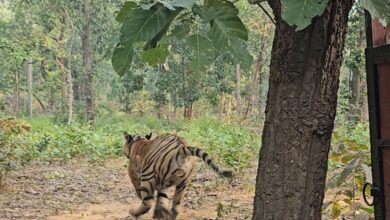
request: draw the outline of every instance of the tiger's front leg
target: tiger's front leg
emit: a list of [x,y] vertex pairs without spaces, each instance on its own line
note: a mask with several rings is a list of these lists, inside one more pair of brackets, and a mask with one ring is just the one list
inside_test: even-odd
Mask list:
[[137,217],[146,213],[150,210],[152,206],[152,202],[154,198],[155,185],[155,181],[154,180],[152,181],[143,181],[141,182],[141,186],[139,190],[139,194],[140,192],[142,202],[140,206],[136,209],[131,208],[129,211],[129,214],[135,217]]

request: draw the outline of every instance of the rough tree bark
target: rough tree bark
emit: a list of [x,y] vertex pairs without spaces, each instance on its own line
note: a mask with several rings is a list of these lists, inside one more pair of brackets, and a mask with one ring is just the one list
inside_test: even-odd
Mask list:
[[84,80],[83,84],[85,105],[85,111],[86,119],[89,123],[93,124],[94,120],[94,112],[93,93],[92,86],[93,76],[93,72],[92,68],[93,64],[93,59],[91,46],[90,31],[91,15],[90,17],[91,4],[91,0],[84,0],[84,21],[82,33],[83,58],[84,64]]
[[327,168],[328,155],[336,110],[340,68],[348,17],[353,0],[333,0],[329,2],[324,14],[313,19],[312,24],[305,29],[297,32],[281,19],[281,5],[280,0],[268,0],[275,16],[276,28],[271,57],[269,88],[265,119],[256,185],[253,219],[300,219],[321,219],[321,212]]

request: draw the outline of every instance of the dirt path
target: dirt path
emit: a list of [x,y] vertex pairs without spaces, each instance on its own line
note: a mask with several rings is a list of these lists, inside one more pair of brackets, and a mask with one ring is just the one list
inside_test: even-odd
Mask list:
[[[128,215],[128,211],[131,206],[138,206],[140,202],[135,193],[126,172],[126,160],[119,158],[115,158],[102,163],[90,163],[85,160],[73,160],[66,163],[38,163],[32,164],[12,173],[5,188],[0,194],[0,219],[29,219],[70,220],[131,219]],[[219,178],[211,171],[202,165],[198,164],[186,197],[179,210],[180,214],[178,218],[183,220],[192,219],[250,219],[251,213],[255,178],[254,174],[249,177],[238,175],[230,182]],[[151,219],[151,214],[138,219]],[[256,172],[250,171],[244,173]]]

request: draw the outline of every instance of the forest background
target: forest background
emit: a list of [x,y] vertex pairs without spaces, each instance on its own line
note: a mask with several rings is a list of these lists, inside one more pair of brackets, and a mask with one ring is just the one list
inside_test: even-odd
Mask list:
[[[144,133],[153,132],[157,135],[166,132],[178,133],[190,143],[201,146],[213,155],[220,163],[225,164],[237,172],[246,172],[249,167],[256,166],[259,148],[268,88],[269,66],[274,28],[273,21],[265,14],[271,10],[265,5],[256,8],[243,0],[236,3],[240,18],[248,30],[248,39],[243,47],[251,55],[238,64],[230,52],[223,52],[215,59],[212,55],[197,56],[192,49],[198,45],[187,35],[195,30],[205,31],[207,25],[185,13],[184,18],[195,22],[175,23],[167,38],[151,54],[140,45],[134,49],[134,60],[128,70],[119,76],[112,67],[111,58],[115,47],[120,40],[120,24],[116,19],[124,1],[120,0],[36,1],[15,0],[11,1],[0,1],[0,63],[0,186],[4,185],[8,174],[21,169],[33,161],[65,161],[75,158],[89,158],[92,164],[109,158],[122,156],[122,133],[125,129],[130,132]],[[365,35],[363,10],[356,4],[350,13],[340,81],[337,112],[328,167],[327,195],[333,198],[322,207],[324,215],[336,218],[343,216],[372,215],[373,210],[362,203],[361,198],[362,187],[370,173],[367,97],[364,62]],[[210,63],[200,71],[193,67],[200,63]]]

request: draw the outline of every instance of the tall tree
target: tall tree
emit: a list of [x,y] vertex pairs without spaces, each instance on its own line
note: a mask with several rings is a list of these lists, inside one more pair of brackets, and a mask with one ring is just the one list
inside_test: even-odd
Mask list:
[[85,106],[85,110],[86,118],[88,122],[93,123],[94,119],[94,110],[93,91],[92,87],[93,75],[93,57],[91,45],[91,27],[90,29],[91,21],[91,0],[84,0],[84,12],[83,16],[84,18],[84,22],[82,30],[82,40],[83,50],[84,72],[84,79],[83,83]]
[[348,24],[350,30],[347,35],[345,44],[346,46],[344,52],[346,55],[344,60],[345,60],[346,67],[350,70],[351,75],[349,84],[350,86],[351,93],[349,97],[349,107],[348,118],[352,121],[357,122],[360,118],[364,109],[363,102],[361,102],[362,96],[361,96],[363,88],[362,83],[364,82],[362,76],[362,70],[364,67],[364,50],[365,46],[364,21],[364,13],[362,9],[357,6],[354,6],[350,13],[349,20],[349,26]]
[[66,123],[71,124],[73,120],[73,108],[74,94],[73,87],[72,68],[72,56],[74,40],[75,28],[73,22],[66,9],[64,7],[64,11],[70,24],[71,28],[70,41],[69,45],[68,62],[68,70],[66,73],[67,91],[68,97],[67,96],[68,115],[68,119]]
[[33,111],[32,99],[33,97],[33,81],[32,64],[32,58],[31,58],[27,60],[26,64],[27,68],[27,72],[28,78],[27,77],[28,89],[28,116],[31,117],[32,117]]
[[328,155],[336,112],[339,75],[348,17],[353,1],[332,0],[327,3],[324,14],[314,18],[311,24],[302,30],[297,31],[282,19],[282,9],[280,0],[273,1],[268,1],[273,11],[276,23],[275,34],[271,57],[269,88],[267,100],[266,113],[257,174],[253,219],[321,219],[321,209],[324,193]]

